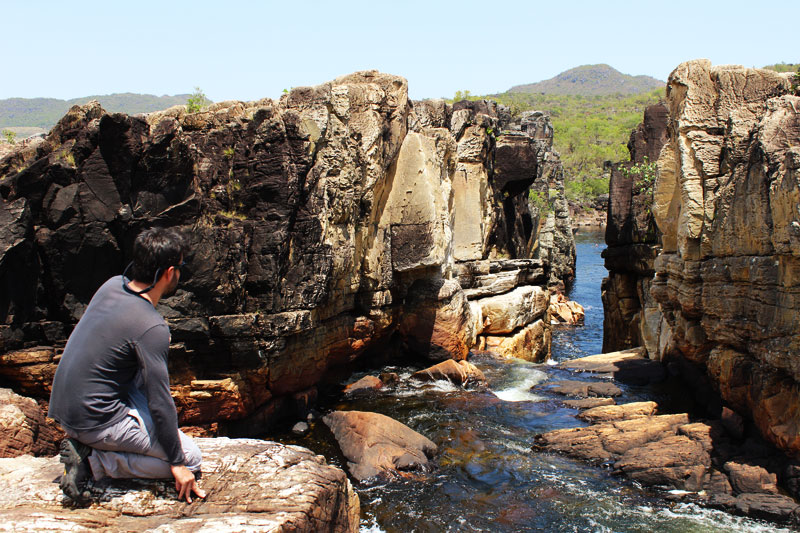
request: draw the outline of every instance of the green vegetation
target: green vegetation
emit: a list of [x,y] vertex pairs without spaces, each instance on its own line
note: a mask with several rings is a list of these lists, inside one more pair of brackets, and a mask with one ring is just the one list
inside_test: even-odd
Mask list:
[[[13,98],[0,100],[0,128],[8,128],[13,127],[20,136],[28,136],[43,130],[48,131],[60,120],[73,105],[82,105],[92,100],[98,100],[106,111],[133,114],[154,112],[178,105],[184,105],[190,95],[158,96],[144,94],[123,93],[107,95],[96,95],[67,100],[47,98]],[[21,131],[21,129],[32,129],[37,128],[32,131]]]
[[529,197],[530,205],[537,209],[541,216],[540,218],[544,219],[551,210],[552,209],[550,203],[548,196],[543,192],[531,190],[529,192]]
[[654,187],[656,176],[656,170],[657,166],[656,162],[650,162],[645,155],[643,163],[636,163],[628,167],[621,165],[617,169],[626,177],[632,177],[633,185],[633,193],[636,195],[644,195],[643,206],[648,213],[651,211],[654,197]]
[[235,151],[233,147],[228,147],[223,150],[223,156],[227,159],[232,159],[234,155]]
[[195,91],[187,98],[186,103],[186,108],[188,113],[195,113],[200,111],[207,107],[211,102],[200,88],[201,87],[195,87]]
[[10,144],[15,144],[16,142],[16,138],[17,134],[15,132],[5,129],[3,131],[2,129],[2,134],[6,141]]
[[586,200],[608,192],[608,178],[603,176],[604,161],[615,162],[629,160],[627,145],[631,132],[642,120],[644,108],[664,98],[664,89],[657,89],[646,93],[630,95],[621,94],[590,96],[522,93],[514,92],[483,96],[473,96],[467,91],[457,91],[453,101],[457,101],[459,96],[468,95],[471,100],[489,98],[509,107],[514,117],[527,110],[540,110],[550,114],[554,129],[554,149],[559,152],[565,171],[565,186],[567,197],[572,200]]
[[766,69],[781,73],[786,72],[792,72],[800,70],[800,64],[797,64],[781,62],[776,64],[764,66],[763,68]]

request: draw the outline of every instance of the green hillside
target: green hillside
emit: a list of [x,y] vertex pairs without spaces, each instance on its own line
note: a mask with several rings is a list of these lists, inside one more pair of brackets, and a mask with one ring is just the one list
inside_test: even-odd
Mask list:
[[534,94],[510,92],[483,96],[471,96],[468,91],[458,91],[454,100],[488,98],[510,107],[513,116],[529,109],[543,111],[550,115],[554,128],[554,147],[560,154],[565,171],[567,194],[570,199],[583,201],[608,192],[608,177],[603,176],[604,161],[620,162],[629,159],[627,144],[632,130],[642,121],[644,109],[664,98],[666,89],[660,88],[646,93],[627,95],[616,94],[591,96],[577,95]]
[[167,96],[159,96],[130,93],[118,93],[109,95],[96,95],[68,100],[64,100],[48,98],[13,98],[0,100],[0,129],[37,128],[48,130],[66,113],[71,106],[78,104],[83,104],[95,99],[109,112],[122,112],[130,114],[144,113],[162,110],[175,105],[185,105],[190,94]]
[[633,76],[621,73],[609,65],[601,64],[597,65],[584,65],[565,71],[550,79],[544,81],[515,86],[506,91],[512,93],[528,93],[589,96],[596,95],[629,94],[647,93],[655,89],[662,88],[665,83],[649,76]]

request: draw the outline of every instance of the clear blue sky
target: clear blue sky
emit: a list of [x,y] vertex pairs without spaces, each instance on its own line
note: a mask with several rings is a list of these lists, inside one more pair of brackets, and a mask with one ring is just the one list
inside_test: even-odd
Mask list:
[[0,0],[0,31],[5,48],[0,61],[0,98],[35,97],[69,98],[118,92],[161,94],[189,93],[197,85],[214,101],[230,99],[248,100],[279,96],[283,88],[318,84],[357,70],[375,69],[407,77],[412,98],[451,97],[456,90],[470,90],[474,95],[503,91],[514,85],[544,80],[577,65],[606,63],[627,74],[646,74],[665,81],[672,69],[685,59],[708,58],[715,64],[758,66],[778,62],[800,62],[800,2],[796,0],[724,1],[545,1],[350,1],[187,1],[178,0],[100,1]]

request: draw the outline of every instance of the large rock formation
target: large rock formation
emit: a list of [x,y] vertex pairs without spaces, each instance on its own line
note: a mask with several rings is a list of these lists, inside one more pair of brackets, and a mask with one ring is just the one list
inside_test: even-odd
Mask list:
[[661,319],[657,305],[650,295],[650,285],[654,272],[653,263],[659,250],[660,238],[652,215],[653,183],[656,171],[655,163],[667,138],[667,123],[668,111],[666,105],[660,103],[646,108],[643,121],[632,133],[628,145],[632,160],[612,167],[606,233],[607,248],[602,252],[609,275],[604,279],[601,287],[604,312],[603,352],[607,352],[643,346],[652,354],[656,353],[657,334]]
[[47,458],[21,457],[13,459],[0,459],[0,531],[158,531],[191,532],[197,531],[238,532],[244,531],[311,532],[327,531],[339,533],[357,532],[359,528],[359,500],[345,473],[340,469],[326,464],[324,458],[299,447],[258,440],[197,439],[203,454],[203,476],[199,483],[207,493],[206,499],[195,499],[191,505],[178,500],[173,484],[162,480],[102,480],[91,487],[91,507],[75,508],[62,494],[58,484],[53,482],[64,470],[57,457]]
[[663,250],[655,261],[651,293],[663,315],[655,357],[688,360],[703,368],[727,404],[753,421],[765,437],[784,450],[796,454],[800,452],[800,324],[798,320],[800,305],[800,154],[800,97],[790,95],[789,77],[769,71],[730,66],[713,67],[707,60],[682,63],[670,76],[668,83],[669,139],[660,154],[653,211],[662,236]]
[[[550,188],[560,179],[560,164],[551,148],[552,130],[546,117],[533,116],[531,129],[503,135],[496,104],[489,102],[409,102],[405,79],[372,71],[353,74],[316,87],[296,88],[277,101],[223,102],[191,115],[181,107],[144,116],[109,114],[96,102],[71,109],[46,138],[21,145],[0,161],[0,378],[17,392],[44,399],[66,338],[98,286],[127,265],[133,240],[141,229],[154,225],[178,226],[191,236],[193,255],[178,292],[158,305],[173,331],[170,359],[174,395],[182,424],[205,427],[218,422],[221,430],[240,435],[264,433],[278,416],[302,412],[316,397],[315,386],[330,367],[351,362],[390,341],[428,360],[463,359],[484,331],[479,299],[512,291],[519,286],[553,284],[572,275],[569,260],[561,261],[559,251],[570,247],[555,236],[543,245],[543,217],[531,203],[531,187]],[[505,352],[539,359],[549,354],[549,321],[539,306],[508,332],[490,334],[509,337]],[[567,234],[568,222],[557,208],[552,216],[553,235]]]

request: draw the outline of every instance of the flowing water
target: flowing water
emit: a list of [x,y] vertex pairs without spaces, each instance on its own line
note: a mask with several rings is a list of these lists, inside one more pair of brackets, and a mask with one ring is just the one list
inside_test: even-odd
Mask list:
[[[555,429],[582,425],[574,416],[578,411],[564,407],[557,395],[547,392],[546,381],[564,379],[591,379],[557,369],[551,364],[535,364],[520,360],[499,360],[482,355],[469,359],[486,374],[490,391],[464,390],[443,382],[421,385],[403,379],[398,386],[385,389],[378,396],[330,403],[324,410],[353,409],[378,412],[393,417],[433,440],[440,447],[433,470],[417,477],[357,486],[362,506],[362,532],[424,532],[623,531],[627,532],[778,531],[773,525],[687,504],[667,502],[663,495],[647,491],[629,481],[612,476],[610,471],[557,455],[530,451],[533,435]],[[602,352],[602,314],[599,283],[606,274],[600,254],[604,247],[602,232],[586,232],[577,234],[577,279],[569,297],[586,307],[585,325],[577,327],[558,327],[553,334],[553,362]],[[344,462],[324,425],[320,421],[306,438],[285,437],[280,440],[306,446],[326,456],[331,463],[344,467]],[[618,403],[648,399],[667,401],[669,390],[623,386],[624,392]],[[396,372],[406,379],[416,368],[388,367],[380,370]],[[366,374],[353,374],[351,381]]]

